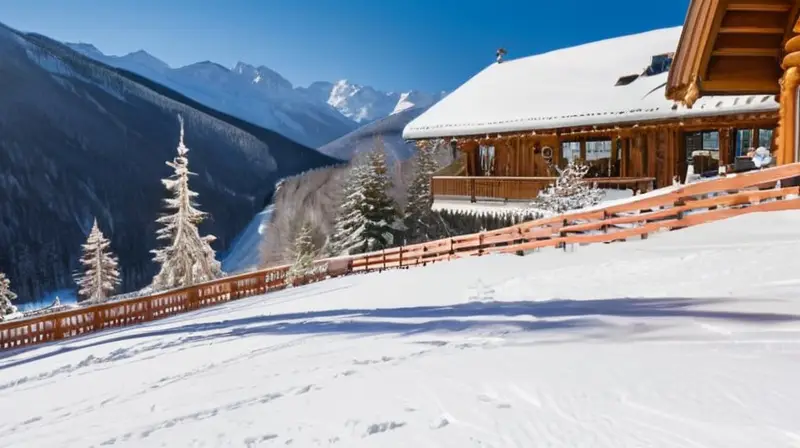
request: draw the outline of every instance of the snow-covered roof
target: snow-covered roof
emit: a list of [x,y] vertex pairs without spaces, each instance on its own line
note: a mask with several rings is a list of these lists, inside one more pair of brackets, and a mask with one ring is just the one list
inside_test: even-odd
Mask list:
[[616,86],[617,80],[623,76],[642,73],[655,55],[675,52],[681,33],[681,26],[595,42],[490,65],[405,127],[403,137],[409,139],[415,139],[582,126],[747,112],[777,110],[773,95],[763,95],[702,97],[691,110],[681,106],[673,109],[674,103],[665,97],[665,85],[668,73],[640,77],[628,85]]

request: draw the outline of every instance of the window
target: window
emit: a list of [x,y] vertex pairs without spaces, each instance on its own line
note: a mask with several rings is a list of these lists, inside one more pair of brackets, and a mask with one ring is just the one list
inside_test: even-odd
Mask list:
[[669,71],[673,59],[674,53],[666,53],[652,56],[650,65],[648,66],[643,75],[646,76],[651,76],[663,73]]
[[634,74],[632,75],[628,75],[620,77],[617,81],[615,85],[616,86],[623,86],[631,84],[632,82],[636,80],[639,76],[638,74]]
[[578,160],[580,157],[580,142],[562,142],[562,157],[565,162]]
[[487,146],[481,145],[479,148],[480,163],[483,176],[490,176],[494,173],[495,151],[494,146]]
[[587,161],[591,161],[605,159],[610,159],[611,155],[611,140],[606,140],[604,141],[588,141],[586,144],[586,157]]
[[604,140],[600,141],[586,141],[586,162],[590,165],[590,169],[586,176],[590,177],[606,177],[611,176],[612,165],[611,156],[611,140]]
[[702,149],[706,151],[719,151],[719,131],[711,131],[709,132],[703,132],[703,140]]
[[772,150],[771,145],[772,145],[773,131],[772,129],[758,129],[758,146],[761,146],[771,151]]
[[687,162],[693,165],[694,172],[698,174],[717,171],[719,167],[720,156],[719,145],[719,131],[704,131],[702,132],[694,132],[685,134],[685,145]]
[[752,136],[752,130],[748,129],[738,129],[736,132],[735,144],[734,149],[734,156],[737,157],[745,156],[751,144]]

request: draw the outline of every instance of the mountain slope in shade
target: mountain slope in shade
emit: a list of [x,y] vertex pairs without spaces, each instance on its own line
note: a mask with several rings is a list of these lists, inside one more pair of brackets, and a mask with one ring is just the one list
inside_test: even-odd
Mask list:
[[402,139],[402,132],[405,126],[412,120],[423,113],[428,108],[410,108],[393,114],[368,124],[318,149],[322,153],[343,160],[349,160],[359,153],[367,152],[375,146],[375,138],[379,137],[382,141],[390,163],[406,160],[413,156],[416,147],[414,142],[406,141]]
[[182,93],[187,96],[208,106],[278,132],[301,143],[314,147],[323,145],[363,125],[409,108],[431,106],[445,96],[445,92],[431,94],[414,90],[402,93],[388,92],[342,80],[336,82],[318,81],[306,87],[294,87],[291,82],[270,68],[239,62],[231,70],[209,60],[173,69],[164,62],[142,50],[122,56],[105,55],[93,45],[84,43],[67,43],[71,48],[87,56],[115,67],[131,71]]
[[178,138],[178,113],[186,120],[186,141],[190,151],[190,168],[198,174],[190,182],[199,195],[200,206],[212,216],[200,229],[219,237],[214,247],[222,252],[272,195],[273,185],[281,178],[337,161],[272,132],[197,104],[170,89],[123,70],[113,69],[86,57],[49,38],[33,34],[23,34],[0,25],[0,155],[0,270],[8,273],[22,302],[42,296],[48,291],[74,287],[70,274],[77,269],[80,248],[95,216],[104,232],[111,238],[113,250],[119,255],[124,279],[123,290],[129,291],[150,282],[154,269],[149,250],[155,247],[155,220],[161,212],[165,191],[159,180],[172,172],[164,163],[174,157]]
[[307,146],[318,147],[339,137],[357,128],[358,124],[344,116],[328,104],[314,99],[302,91],[295,90],[291,83],[275,72],[265,67],[256,67],[240,62],[232,70],[210,61],[205,61],[174,69],[144,51],[140,51],[119,57],[105,55],[89,44],[66,44],[75,50],[89,57],[114,67],[130,71],[176,91],[204,105],[276,132]]

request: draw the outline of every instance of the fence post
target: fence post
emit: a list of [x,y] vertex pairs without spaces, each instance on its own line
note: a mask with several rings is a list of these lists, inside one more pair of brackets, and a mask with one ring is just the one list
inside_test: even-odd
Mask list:
[[470,200],[473,203],[477,202],[476,201],[475,180],[474,177],[469,179]]
[[58,340],[59,339],[63,339],[64,335],[63,334],[62,324],[61,326],[62,318],[57,315],[56,314],[54,321],[54,339]]
[[229,281],[229,296],[230,294],[229,300],[233,300],[239,298],[238,293],[238,281],[236,280],[233,280]]
[[185,310],[190,311],[199,308],[199,304],[197,303],[199,300],[199,296],[197,288],[193,287],[189,287],[186,293],[186,299]]
[[93,316],[93,331],[97,331],[103,329],[104,325],[103,313],[99,306],[98,306],[96,310],[94,311]]
[[402,259],[403,251],[403,246],[400,246],[399,249],[399,264],[398,266],[401,270],[403,266],[403,257]]
[[481,232],[479,233],[478,244],[478,255],[481,256],[483,255],[483,244],[484,236],[483,232]]

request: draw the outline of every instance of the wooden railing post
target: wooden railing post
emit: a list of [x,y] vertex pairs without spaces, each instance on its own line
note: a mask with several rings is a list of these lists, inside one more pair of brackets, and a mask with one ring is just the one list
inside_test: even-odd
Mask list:
[[476,201],[476,189],[475,180],[476,179],[472,178],[469,181],[470,202],[475,203]]
[[399,262],[398,266],[401,270],[403,266],[403,256],[402,258],[403,252],[403,246],[400,246],[399,249]]

